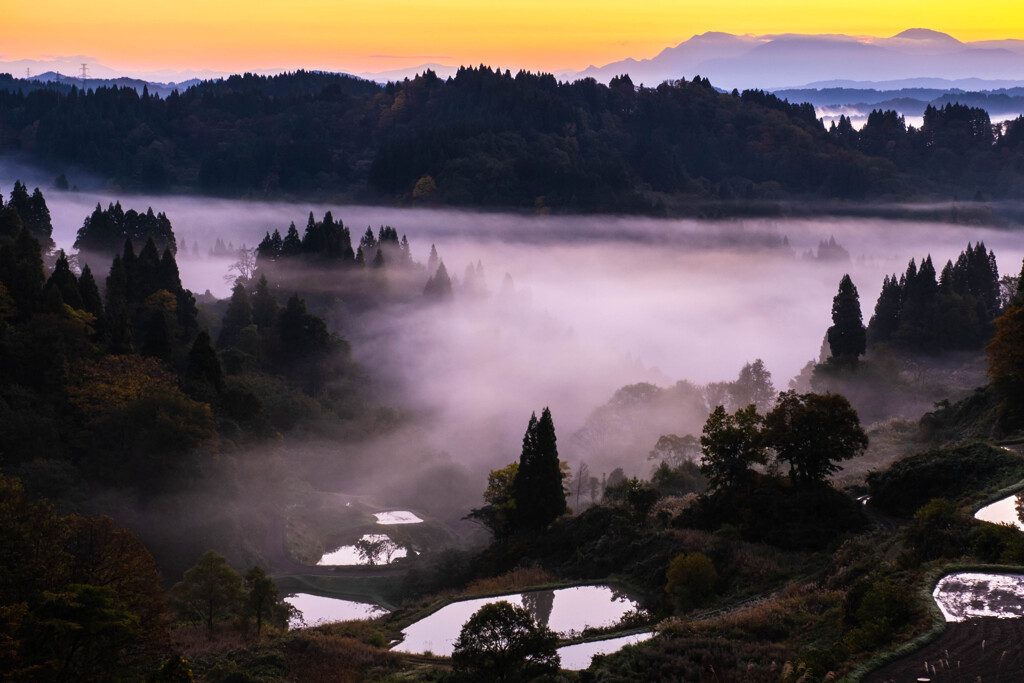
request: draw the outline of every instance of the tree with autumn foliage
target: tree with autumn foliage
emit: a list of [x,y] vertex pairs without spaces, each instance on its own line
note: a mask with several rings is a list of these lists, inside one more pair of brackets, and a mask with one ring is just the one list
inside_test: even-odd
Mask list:
[[1018,294],[1002,315],[995,320],[996,333],[986,348],[988,363],[988,375],[991,381],[992,388],[998,397],[1000,420],[1003,429],[1008,431],[1021,428],[1024,424],[1024,302]]
[[168,639],[165,602],[156,563],[143,545],[129,531],[115,528],[109,518],[59,517],[48,503],[29,497],[18,480],[0,475],[0,602],[0,670],[6,674],[5,680],[140,680],[167,655]]

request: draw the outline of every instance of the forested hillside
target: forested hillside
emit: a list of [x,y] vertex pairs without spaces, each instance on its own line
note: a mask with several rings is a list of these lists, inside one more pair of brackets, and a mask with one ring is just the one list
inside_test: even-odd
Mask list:
[[802,198],[1006,198],[1020,195],[1024,125],[993,126],[984,110],[958,105],[928,109],[922,129],[909,128],[895,112],[875,112],[862,131],[855,131],[846,119],[827,131],[809,104],[793,104],[761,91],[722,93],[701,77],[639,88],[625,75],[605,86],[590,79],[561,84],[551,75],[496,71],[484,66],[463,69],[446,81],[429,71],[413,80],[383,86],[347,76],[305,72],[269,77],[246,75],[198,85],[164,99],[126,87],[64,92],[37,90],[24,93],[11,82],[0,81],[0,152],[18,154],[72,177],[86,173],[125,189],[237,196],[337,195],[365,200],[548,210],[658,212],[678,201]]

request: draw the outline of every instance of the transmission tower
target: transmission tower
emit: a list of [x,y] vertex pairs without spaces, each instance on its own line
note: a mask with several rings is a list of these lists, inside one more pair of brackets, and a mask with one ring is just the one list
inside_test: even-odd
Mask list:
[[81,63],[81,71],[82,89],[84,93],[86,86],[86,80],[88,77],[87,63]]

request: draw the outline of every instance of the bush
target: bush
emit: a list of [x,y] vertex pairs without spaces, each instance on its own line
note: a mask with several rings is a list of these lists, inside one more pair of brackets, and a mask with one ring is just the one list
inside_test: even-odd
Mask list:
[[906,536],[907,542],[921,560],[929,560],[939,558],[954,558],[969,552],[969,538],[971,521],[959,515],[953,505],[945,499],[933,499],[915,513],[912,522],[906,527]]
[[1024,463],[1019,456],[982,443],[974,443],[953,448],[931,450],[899,460],[883,472],[871,472],[867,478],[872,504],[887,512],[907,517],[933,498],[944,498],[954,501],[968,494],[1024,478]]
[[889,580],[878,580],[864,594],[856,611],[857,626],[847,636],[844,643],[854,652],[872,649],[890,642],[893,635],[903,628],[912,620],[915,610],[912,594],[906,587]]
[[696,552],[688,555],[680,554],[673,559],[666,574],[665,591],[672,596],[678,609],[684,611],[711,603],[715,594],[718,576],[712,560],[702,553]]

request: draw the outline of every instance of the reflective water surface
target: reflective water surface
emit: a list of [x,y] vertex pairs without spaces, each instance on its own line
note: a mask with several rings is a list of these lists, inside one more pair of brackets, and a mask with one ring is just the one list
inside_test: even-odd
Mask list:
[[290,622],[290,627],[309,626],[340,621],[358,620],[372,618],[386,614],[387,610],[373,604],[358,602],[303,593],[286,596],[284,600],[300,611]]
[[610,626],[618,623],[625,614],[638,608],[638,604],[605,586],[584,586],[552,590],[514,594],[454,602],[403,630],[404,640],[393,649],[409,653],[431,652],[436,655],[450,656],[463,624],[483,605],[503,600],[528,609],[537,621],[560,633],[581,632],[584,628]]
[[1010,574],[994,574],[968,572],[947,575],[940,580],[932,593],[947,622],[958,622],[980,617],[1013,618],[1024,616],[1024,575]]
[[571,670],[582,670],[589,667],[594,655],[602,654],[609,654],[617,651],[625,646],[645,641],[653,637],[654,633],[648,632],[603,640],[566,646],[558,649],[562,669]]

